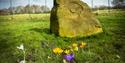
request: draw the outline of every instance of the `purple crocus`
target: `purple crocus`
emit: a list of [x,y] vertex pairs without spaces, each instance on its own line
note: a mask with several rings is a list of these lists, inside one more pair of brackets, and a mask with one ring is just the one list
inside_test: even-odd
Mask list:
[[71,61],[74,59],[74,54],[67,54],[69,55],[64,55],[64,59],[65,59],[70,62]]

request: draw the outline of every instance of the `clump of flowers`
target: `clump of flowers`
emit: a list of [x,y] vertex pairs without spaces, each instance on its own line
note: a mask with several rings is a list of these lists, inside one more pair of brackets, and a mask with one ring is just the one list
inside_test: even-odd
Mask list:
[[80,50],[78,49],[84,48],[86,48],[84,47],[88,44],[84,42],[79,42],[81,43],[74,43],[70,46],[67,48],[57,48],[59,47],[53,48],[53,53],[57,54],[62,55],[63,59],[63,61],[64,63],[68,62],[71,63],[75,61],[76,63],[75,59],[75,55],[74,52],[78,52]]
[[17,46],[17,49],[22,50],[24,56],[22,57],[24,57],[22,61],[18,62],[21,63],[26,63],[25,56],[25,52],[24,45],[22,44],[19,46]]

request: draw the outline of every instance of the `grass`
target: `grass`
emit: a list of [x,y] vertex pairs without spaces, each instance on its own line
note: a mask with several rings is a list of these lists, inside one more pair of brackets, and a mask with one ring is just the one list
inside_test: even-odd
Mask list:
[[[82,41],[87,42],[88,45],[87,45],[85,49],[81,50],[77,53],[75,53],[76,57],[75,57],[78,62],[79,63],[124,63],[125,55],[124,56],[125,50],[125,38],[125,28],[124,30],[125,24],[124,26],[125,20],[124,15],[105,15],[107,16],[98,15],[97,17],[100,21],[102,25],[104,32],[99,34],[87,37],[85,37],[79,38],[81,37],[75,38],[67,38],[56,36],[55,35],[50,33],[49,30],[49,22],[50,24],[49,18],[49,14],[31,14],[29,19],[29,15],[27,14],[21,14],[19,15],[14,15],[12,20],[11,17],[10,19],[11,15],[5,16],[0,16],[0,63],[15,63],[23,59],[23,54],[20,49],[19,51],[16,47],[23,43],[25,43],[24,44],[26,51],[26,59],[27,63],[62,63],[62,59],[60,56],[52,54],[52,48],[57,47],[67,47],[74,42],[78,42]],[[48,59],[48,57],[49,56],[52,58]]]
[[[99,10],[92,12],[98,15],[106,16],[110,15],[115,16],[123,16],[124,15],[125,17],[125,14],[122,13],[125,13],[125,10],[124,12],[125,9],[113,9],[108,10],[104,9],[106,10]],[[109,12],[110,12],[110,13],[109,14]]]

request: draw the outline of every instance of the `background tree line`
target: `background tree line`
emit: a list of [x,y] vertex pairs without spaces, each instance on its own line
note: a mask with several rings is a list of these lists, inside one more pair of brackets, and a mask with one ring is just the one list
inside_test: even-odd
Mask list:
[[117,8],[116,9],[118,8],[125,9],[125,0],[113,0],[112,3],[113,4],[113,8]]
[[[42,13],[46,13],[50,12],[50,11],[49,7],[45,6],[35,5],[28,5],[24,6],[20,6],[14,7],[10,7],[7,9],[1,9],[0,11],[0,15],[4,15],[15,14],[31,14]],[[111,2],[113,6],[107,6],[103,5],[94,7],[93,10],[97,10],[97,9],[101,10],[110,9],[125,9],[125,0],[114,0]],[[110,1],[109,0],[109,2],[110,2]]]
[[24,6],[20,6],[14,7],[10,7],[7,9],[2,9],[0,10],[0,14],[3,15],[16,14],[31,14],[42,13],[46,13],[50,12],[50,11],[49,7],[45,6],[33,5],[28,5]]
[[113,0],[110,5],[112,4],[112,6],[107,6],[103,5],[99,6],[96,6],[92,9],[96,10],[98,9],[99,10],[113,9],[125,9],[125,0]]

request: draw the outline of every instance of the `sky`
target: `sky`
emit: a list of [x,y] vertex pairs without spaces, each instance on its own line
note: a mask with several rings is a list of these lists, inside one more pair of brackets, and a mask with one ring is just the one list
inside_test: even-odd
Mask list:
[[[12,5],[13,7],[20,6],[24,6],[28,4],[29,4],[28,2],[30,1],[30,4],[42,5],[45,5],[45,1],[45,0],[4,0],[0,0],[0,9],[7,8],[11,7],[10,6],[10,1],[12,1]],[[108,4],[108,0],[93,0],[93,4],[94,6],[92,7],[103,5],[107,6]],[[47,3],[46,4],[49,8],[52,8],[53,6],[53,0],[46,0],[46,1]],[[85,2],[91,7],[91,0],[81,0]],[[111,1],[113,0],[109,0]],[[111,5],[111,2],[110,3]]]

